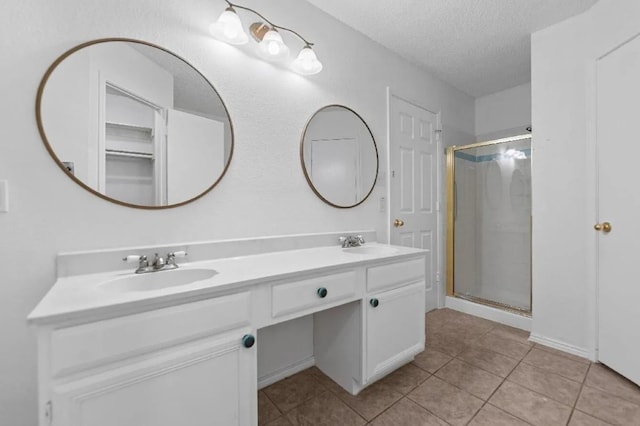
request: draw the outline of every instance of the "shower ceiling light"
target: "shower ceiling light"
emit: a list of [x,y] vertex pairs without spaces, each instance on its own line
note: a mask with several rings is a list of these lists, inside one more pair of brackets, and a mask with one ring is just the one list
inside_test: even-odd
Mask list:
[[255,22],[250,27],[251,36],[258,42],[258,51],[260,56],[266,60],[276,62],[283,62],[289,58],[289,49],[278,30],[283,30],[291,33],[304,42],[304,46],[301,50],[296,59],[291,62],[290,68],[301,75],[311,75],[319,73],[323,67],[312,48],[313,44],[305,39],[295,31],[275,24],[253,9],[235,4],[225,0],[228,6],[215,23],[210,26],[210,33],[219,40],[236,45],[246,44],[248,40],[240,19],[234,8],[249,11],[261,18],[265,22]]
[[508,159],[526,159],[526,154],[522,151],[511,148],[509,148],[502,154],[503,158]]

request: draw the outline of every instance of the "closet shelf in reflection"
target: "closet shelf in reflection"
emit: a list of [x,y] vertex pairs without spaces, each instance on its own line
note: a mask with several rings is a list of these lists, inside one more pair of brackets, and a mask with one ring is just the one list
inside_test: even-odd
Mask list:
[[136,152],[120,151],[111,150],[107,149],[106,151],[106,155],[117,156],[125,157],[140,158],[153,159],[153,154],[149,153]]
[[132,176],[116,175],[111,175],[107,177],[107,181],[130,182],[153,182],[153,177]]
[[123,123],[107,121],[105,124],[108,127],[116,128],[134,131],[140,132],[151,133],[153,132],[153,129],[149,127],[132,124]]

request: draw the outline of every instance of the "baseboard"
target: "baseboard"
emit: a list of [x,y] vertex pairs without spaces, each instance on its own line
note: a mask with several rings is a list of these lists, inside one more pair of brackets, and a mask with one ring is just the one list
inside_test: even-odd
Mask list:
[[531,318],[525,316],[484,305],[455,297],[447,296],[445,300],[445,306],[451,309],[500,323],[527,331],[531,331]]
[[553,339],[545,337],[532,333],[529,338],[529,341],[553,348],[573,355],[593,361],[596,361],[594,356],[587,350],[570,344]]
[[312,356],[296,363],[285,367],[267,375],[258,378],[258,389],[261,389],[285,378],[293,375],[301,371],[311,367],[315,365],[315,358]]

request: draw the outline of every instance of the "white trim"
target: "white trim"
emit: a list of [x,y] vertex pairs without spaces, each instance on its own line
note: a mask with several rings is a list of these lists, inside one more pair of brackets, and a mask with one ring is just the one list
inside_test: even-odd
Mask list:
[[386,215],[387,219],[386,222],[387,244],[390,244],[391,240],[391,159],[390,161],[391,153],[391,100],[393,93],[390,87],[386,87],[387,120],[387,124],[386,165],[386,197],[387,201],[386,210]]
[[597,86],[598,82],[597,75],[597,67],[598,61],[596,58],[587,68],[585,75],[586,85],[585,89],[586,109],[586,127],[585,131],[586,139],[585,157],[586,167],[585,210],[590,213],[588,221],[585,225],[585,231],[587,235],[584,241],[587,259],[592,259],[586,265],[586,290],[585,294],[587,307],[587,330],[593,332],[587,334],[588,356],[580,355],[593,360],[597,360],[599,341],[599,262],[598,233],[593,231],[592,226],[598,222],[599,214],[598,209],[599,175],[597,129]]
[[446,307],[458,311],[500,323],[527,331],[531,331],[531,318],[525,316],[469,301],[455,297],[447,296],[445,301]]
[[316,357],[312,356],[290,365],[282,368],[274,372],[258,378],[258,388],[259,390],[265,387],[291,376],[299,372],[311,367],[315,365],[315,358]]
[[593,361],[597,361],[594,356],[592,356],[589,350],[582,348],[569,344],[553,339],[534,334],[531,334],[529,340],[529,341],[549,347],[583,358]]

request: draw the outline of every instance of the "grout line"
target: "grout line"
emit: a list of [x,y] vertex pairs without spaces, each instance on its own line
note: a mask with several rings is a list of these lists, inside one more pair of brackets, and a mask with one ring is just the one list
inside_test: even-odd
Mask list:
[[[511,374],[522,362],[522,361],[529,353],[533,347],[532,345],[524,356],[514,367],[508,375],[502,379],[500,383],[486,400],[480,408],[474,415],[470,421],[470,423],[487,404],[488,404],[528,424],[532,424],[527,421],[499,407],[492,405],[494,404],[489,404],[489,401],[502,386],[507,380],[507,379]],[[482,370],[485,371],[487,370]]]
[[370,420],[365,419],[368,425],[369,424],[373,422],[376,419],[389,410],[405,398],[406,398],[406,395],[403,395],[403,397],[399,399],[399,400],[395,402],[375,416]]
[[566,424],[568,425],[570,422],[576,410],[577,403],[580,398],[581,395],[586,383],[586,379],[591,368],[591,364],[590,364],[585,374],[581,383],[580,389],[573,404],[570,416]]
[[[320,394],[311,396],[301,401],[293,407],[287,411],[282,410],[267,394],[266,392],[262,392],[276,407],[281,414],[280,417],[284,417],[289,413],[302,405],[307,402],[321,395],[325,392],[333,393],[340,401],[342,401],[338,396],[327,387],[323,384],[317,378],[314,374],[309,371],[311,367],[308,368],[285,378],[285,380],[298,375],[304,372],[314,380],[318,386],[324,390]],[[355,412],[350,406],[349,408]],[[356,412],[356,414],[360,414]]]
[[281,417],[285,414],[278,406],[267,394],[264,390],[259,390],[258,393],[262,391],[263,395],[274,405],[280,414],[280,418]]
[[584,365],[589,365],[593,363],[589,360],[570,353],[565,352],[559,349],[552,348],[548,346],[539,343],[535,343],[535,348],[548,354],[558,357]]
[[[573,406],[571,414],[569,421],[572,418],[574,413],[575,413],[578,400],[579,400],[584,388],[587,386],[586,381],[589,372],[594,364],[595,363],[591,362],[581,384],[581,387],[577,397],[573,405]],[[607,424],[611,424],[603,419],[602,419],[593,414],[589,413],[586,413],[586,414],[599,420]],[[613,395],[608,392],[602,392],[611,395]]]
[[406,398],[410,401],[415,404],[419,407],[424,410],[428,413],[447,424],[450,425],[451,423],[447,421],[438,415],[434,413],[422,405],[417,401],[414,400],[407,395]]

